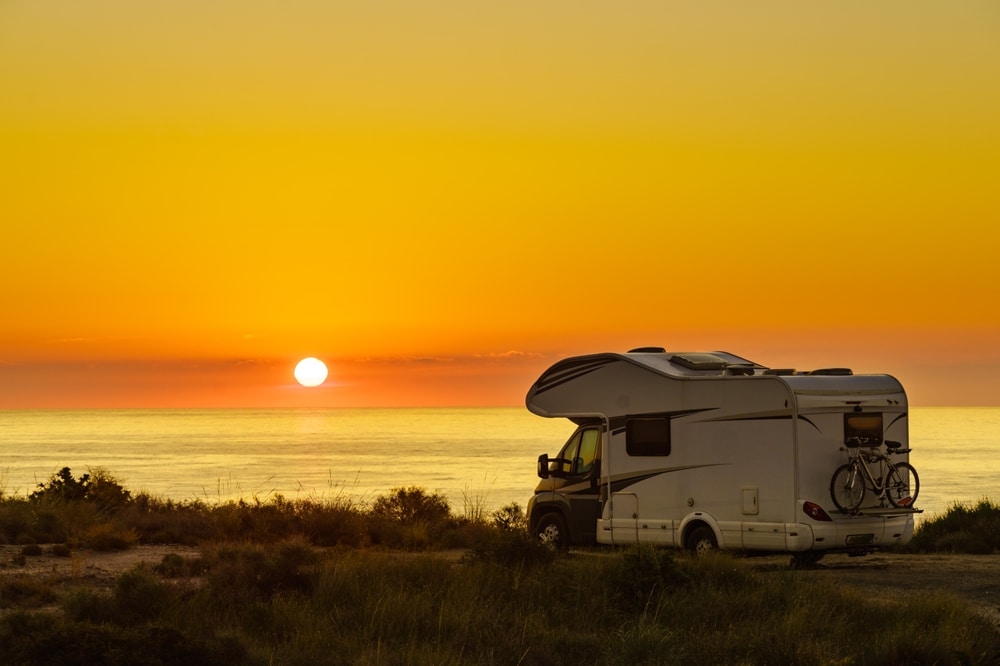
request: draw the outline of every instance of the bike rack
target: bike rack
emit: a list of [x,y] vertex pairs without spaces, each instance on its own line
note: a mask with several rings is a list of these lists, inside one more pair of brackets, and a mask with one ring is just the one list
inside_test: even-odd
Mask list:
[[869,507],[867,508],[860,508],[847,515],[858,515],[880,517],[888,517],[911,514],[923,513],[924,509],[908,508],[889,508]]

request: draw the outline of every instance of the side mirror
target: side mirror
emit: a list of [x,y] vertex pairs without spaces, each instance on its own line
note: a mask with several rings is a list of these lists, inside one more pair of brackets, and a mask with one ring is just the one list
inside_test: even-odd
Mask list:
[[549,476],[549,458],[547,454],[542,454],[538,457],[537,468],[537,475],[542,479],[547,479]]

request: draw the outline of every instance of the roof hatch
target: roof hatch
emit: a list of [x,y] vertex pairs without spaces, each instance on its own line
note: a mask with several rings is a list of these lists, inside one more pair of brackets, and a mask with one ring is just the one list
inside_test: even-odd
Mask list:
[[673,354],[670,358],[670,362],[691,370],[702,371],[723,370],[727,364],[723,358],[709,353],[679,353]]

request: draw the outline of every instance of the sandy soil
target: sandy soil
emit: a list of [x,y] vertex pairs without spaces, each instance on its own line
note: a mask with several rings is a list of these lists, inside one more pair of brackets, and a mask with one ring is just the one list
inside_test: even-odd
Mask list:
[[0,577],[11,576],[26,576],[42,579],[55,587],[89,586],[96,589],[111,590],[119,576],[124,572],[142,564],[151,568],[161,563],[165,554],[176,553],[186,558],[196,558],[201,554],[198,548],[179,546],[138,546],[125,551],[109,552],[100,552],[83,549],[74,550],[69,557],[52,555],[49,546],[43,547],[43,554],[39,556],[21,556],[21,546],[0,546]]
[[[797,571],[797,575],[832,578],[890,598],[901,593],[915,595],[943,592],[950,593],[966,600],[991,620],[1000,631],[1000,554],[986,555],[956,555],[948,554],[914,555],[874,553],[863,557],[849,557],[845,555],[828,555],[813,568]],[[47,547],[42,556],[20,557],[21,548],[17,546],[0,546],[0,576],[37,576],[56,586],[86,585],[110,590],[119,574],[143,563],[151,567],[160,563],[167,553],[176,553],[186,558],[197,558],[201,552],[196,548],[177,546],[139,546],[123,552],[98,552],[77,549],[68,557],[60,557],[50,554]],[[742,558],[742,563],[763,573],[788,570],[789,555]]]

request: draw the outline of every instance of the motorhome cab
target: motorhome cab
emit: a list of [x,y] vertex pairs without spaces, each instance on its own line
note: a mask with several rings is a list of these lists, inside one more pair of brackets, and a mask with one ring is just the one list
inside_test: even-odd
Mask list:
[[[863,436],[877,443],[889,440],[908,446],[907,399],[901,384],[889,375],[855,375],[844,367],[803,372],[768,368],[727,352],[674,353],[658,348],[642,348],[626,353],[604,353],[563,359],[544,372],[527,392],[526,405],[536,415],[570,419],[577,427],[556,456],[541,455],[538,461],[539,483],[527,509],[532,533],[559,546],[593,543],[614,544],[650,543],[700,550],[715,548],[792,553],[797,564],[814,562],[827,552],[865,553],[881,547],[906,543],[912,536],[915,508],[893,508],[869,492],[860,510],[846,516],[831,501],[831,477],[838,466],[846,462],[845,438]],[[907,461],[905,451],[893,460]]]

